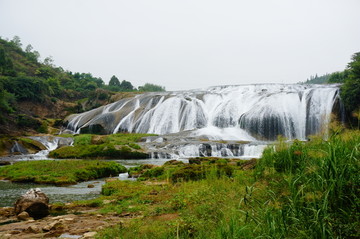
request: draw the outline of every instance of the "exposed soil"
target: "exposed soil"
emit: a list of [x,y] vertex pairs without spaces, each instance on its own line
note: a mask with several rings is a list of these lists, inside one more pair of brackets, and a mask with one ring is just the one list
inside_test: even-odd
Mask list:
[[8,238],[15,239],[50,238],[66,238],[67,235],[70,238],[94,238],[96,232],[106,227],[118,225],[119,226],[126,224],[130,219],[142,217],[140,215],[128,213],[116,214],[117,213],[98,214],[94,208],[77,207],[69,210],[67,214],[59,216],[50,216],[37,220],[19,221],[12,212],[10,208],[2,208],[0,212],[8,210],[8,213],[3,213],[0,217],[0,238],[4,239]]

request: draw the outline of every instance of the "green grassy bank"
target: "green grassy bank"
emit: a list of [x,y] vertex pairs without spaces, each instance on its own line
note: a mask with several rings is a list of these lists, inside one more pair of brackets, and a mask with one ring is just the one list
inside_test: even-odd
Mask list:
[[[247,170],[243,163],[218,159],[213,162],[207,160],[190,164],[172,163],[163,167],[143,166],[129,172],[138,174],[144,181],[131,182],[117,181],[107,183],[103,188],[103,196],[88,204],[101,205],[99,213],[115,213],[119,215],[129,215],[134,218],[117,226],[104,229],[97,234],[97,238],[360,238],[359,179],[360,131],[347,131],[340,134],[334,133],[326,142],[319,137],[314,137],[308,142],[298,142],[288,143],[281,141],[266,150],[262,158],[258,160],[255,169]],[[232,168],[231,173],[223,169],[227,167]]]
[[125,167],[114,162],[82,160],[42,160],[38,161],[28,161],[18,162],[8,166],[0,167],[0,178],[10,180],[14,182],[29,182],[45,184],[63,185],[74,184],[77,182],[90,180],[105,177],[114,176],[127,171]]
[[49,157],[62,159],[67,158],[73,158],[86,159],[90,158],[107,159],[142,159],[150,157],[146,152],[142,151],[141,147],[137,143],[141,138],[147,136],[151,136],[148,134],[133,134],[123,133],[125,134],[101,135],[82,134],[80,135],[74,136],[74,145],[70,146],[62,147],[50,152]]

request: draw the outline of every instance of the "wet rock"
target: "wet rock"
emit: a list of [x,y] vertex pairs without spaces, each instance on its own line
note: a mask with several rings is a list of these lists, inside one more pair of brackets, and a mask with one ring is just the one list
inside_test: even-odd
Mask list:
[[88,184],[87,187],[89,188],[93,188],[96,187],[92,184]]
[[0,161],[0,166],[10,165],[11,163],[8,161]]
[[77,239],[83,237],[79,235],[73,235],[65,233],[61,235],[60,234],[59,238],[66,239]]
[[42,230],[48,232],[46,231],[56,230],[60,230],[64,228],[64,224],[62,222],[58,221],[55,221],[43,227]]
[[71,145],[73,143],[73,139],[69,137],[68,138],[66,137],[58,137],[58,148],[61,148],[62,147]]
[[24,154],[28,153],[28,151],[25,147],[24,149],[24,146],[17,141],[16,140],[10,150],[11,153],[15,154],[19,153],[17,154]]
[[15,202],[15,214],[18,215],[23,212],[26,211],[29,215],[29,216],[34,218],[35,219],[39,219],[49,215],[49,198],[38,188],[34,189],[30,189]]
[[19,213],[17,216],[18,219],[22,221],[32,220],[30,219],[32,219],[26,211],[22,211],[24,212]]

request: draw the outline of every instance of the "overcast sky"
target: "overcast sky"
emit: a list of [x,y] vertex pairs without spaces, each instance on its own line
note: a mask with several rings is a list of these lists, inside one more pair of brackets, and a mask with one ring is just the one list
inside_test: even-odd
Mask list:
[[138,86],[148,82],[165,86],[167,90],[184,90],[219,85],[258,83],[294,83],[306,80],[310,75],[330,73],[344,69],[352,54],[360,51],[360,0],[192,0],[36,0],[0,0],[0,37],[12,39],[16,35],[20,37],[24,47],[29,43],[40,53],[42,58],[52,56],[55,64],[73,72],[91,72],[95,77],[100,77],[107,83],[113,74],[121,80],[125,79]]

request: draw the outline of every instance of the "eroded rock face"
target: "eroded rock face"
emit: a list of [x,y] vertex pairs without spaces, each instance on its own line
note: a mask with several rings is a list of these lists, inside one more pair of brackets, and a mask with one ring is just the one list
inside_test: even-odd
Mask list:
[[23,212],[26,211],[29,215],[31,217],[35,219],[39,219],[49,215],[49,198],[38,188],[34,189],[30,189],[15,202],[15,214],[18,215]]

